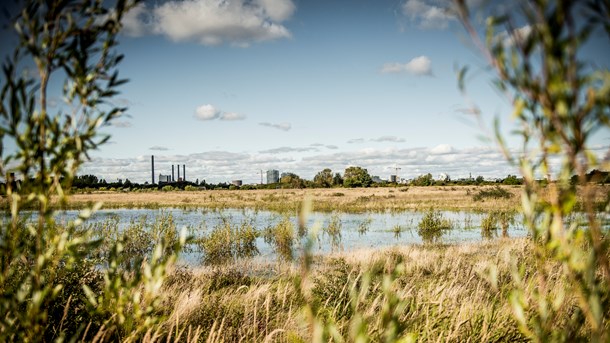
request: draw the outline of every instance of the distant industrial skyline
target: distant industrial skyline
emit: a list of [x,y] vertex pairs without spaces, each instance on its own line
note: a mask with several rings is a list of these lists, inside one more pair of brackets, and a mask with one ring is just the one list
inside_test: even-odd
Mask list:
[[[245,183],[260,183],[261,171],[276,169],[310,179],[325,167],[341,173],[350,165],[368,169],[369,173],[386,179],[400,167],[400,177],[412,178],[424,173],[445,173],[454,178],[467,177],[470,173],[487,177],[502,177],[519,171],[508,165],[494,143],[479,138],[489,134],[494,117],[498,116],[508,143],[515,152],[520,147],[518,138],[509,134],[514,127],[510,102],[490,85],[492,77],[485,69],[485,63],[472,46],[455,17],[444,10],[447,0],[239,0],[227,1],[203,0],[146,0],[127,16],[119,50],[126,55],[119,68],[121,76],[130,79],[116,100],[116,105],[129,107],[128,113],[103,131],[112,135],[110,142],[92,154],[92,160],[83,166],[78,174],[93,174],[106,180],[127,179],[140,183],[151,181],[150,156],[155,155],[156,175],[171,173],[171,164],[188,166],[188,178],[217,183],[240,179]],[[595,67],[610,68],[610,49],[607,43],[596,44],[603,32],[594,32],[592,41],[582,53]],[[600,159],[609,154],[610,138],[607,130],[594,135],[591,144]],[[457,88],[456,66],[469,65],[472,72],[466,83],[467,98]],[[62,80],[58,79],[51,85],[51,109],[60,110]],[[480,123],[468,110],[476,102],[482,113]],[[10,46],[11,42],[4,30],[2,47]],[[483,1],[468,0],[474,5]]]

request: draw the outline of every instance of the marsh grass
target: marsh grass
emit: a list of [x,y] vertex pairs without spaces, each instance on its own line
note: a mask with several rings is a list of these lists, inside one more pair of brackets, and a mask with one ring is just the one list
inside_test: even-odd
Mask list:
[[260,254],[256,245],[256,239],[259,233],[250,220],[246,218],[239,224],[233,225],[228,218],[222,217],[221,222],[217,225],[208,233],[204,235],[198,240],[198,244],[202,252],[202,262],[207,265],[221,265],[236,261],[243,258],[249,258]]
[[502,237],[508,237],[508,232],[509,226],[515,223],[516,211],[493,211],[486,214],[481,221],[481,231],[482,237],[487,239],[495,237],[497,229],[502,229]]
[[[283,216],[279,223],[273,226],[270,226],[263,230],[263,236],[265,243],[266,243],[272,246],[275,253],[279,261],[292,261],[294,256],[295,232],[294,226],[289,216]],[[305,234],[304,230],[303,236]]]
[[[175,270],[164,284],[162,291],[165,312],[164,333],[182,331],[184,341],[195,341],[186,337],[187,331],[203,340],[233,342],[263,342],[267,341],[298,342],[314,341],[316,337],[325,337],[324,341],[353,341],[365,335],[372,341],[395,340],[409,338],[419,341],[525,341],[525,337],[519,332],[506,299],[510,296],[513,268],[511,258],[522,261],[531,261],[528,240],[502,240],[495,242],[454,246],[412,246],[382,250],[365,250],[317,258],[310,273],[304,280],[310,297],[303,298],[295,284],[301,283],[301,271],[289,268],[276,269],[264,264],[248,267],[250,272],[245,275],[243,266],[234,264],[212,269],[206,268],[185,271]],[[525,272],[523,282],[533,287],[538,274],[537,270],[532,264]],[[310,327],[303,309],[308,301],[311,308],[319,323]],[[569,322],[570,312],[566,307],[558,319],[558,325]],[[564,279],[548,280],[550,287],[562,288]],[[492,280],[485,276],[488,270],[494,270],[496,277]],[[557,269],[558,265],[550,264],[544,268]],[[569,304],[578,300],[567,295]],[[268,270],[277,270],[273,275],[268,275]]]
[[323,227],[323,231],[325,235],[329,238],[332,251],[340,249],[341,246],[342,236],[341,232],[342,228],[342,224],[339,213],[333,213],[330,217],[327,225]]
[[422,239],[426,243],[434,243],[439,241],[446,231],[451,229],[453,225],[450,220],[445,218],[440,211],[431,208],[424,214],[418,225],[417,233]]
[[394,238],[399,239],[402,233],[403,232],[407,230],[407,228],[397,224],[398,225],[394,225],[391,231],[393,232],[394,236]]
[[[465,194],[470,190],[484,189],[480,187],[472,187],[458,186],[453,190],[448,187],[409,187],[407,191],[390,192],[388,188],[375,188],[307,189],[296,191],[289,195],[289,190],[280,189],[268,190],[241,190],[237,191],[219,190],[137,192],[127,192],[97,191],[90,194],[74,194],[71,198],[71,202],[60,207],[57,203],[58,208],[78,209],[102,200],[106,209],[119,208],[156,208],[171,207],[220,209],[233,208],[244,208],[276,211],[282,213],[298,213],[304,198],[315,197],[314,211],[331,213],[335,211],[354,213],[415,210],[424,212],[431,207],[444,210],[478,210],[511,209],[519,207],[519,199],[515,195],[509,199],[490,199],[486,201],[473,201],[472,196]],[[600,193],[605,198],[610,186],[600,186]],[[520,193],[520,188],[515,189],[503,187],[506,191],[516,195]],[[7,209],[6,201],[0,200],[0,204]],[[182,201],[188,199],[188,204]],[[386,197],[391,194],[395,197]]]
[[358,224],[357,231],[360,236],[362,236],[366,234],[369,230],[373,220],[371,220],[373,219],[369,216]]

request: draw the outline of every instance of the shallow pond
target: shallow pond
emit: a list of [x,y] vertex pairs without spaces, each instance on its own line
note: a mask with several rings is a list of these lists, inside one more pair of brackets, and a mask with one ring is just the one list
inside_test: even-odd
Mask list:
[[[317,254],[330,252],[334,250],[349,251],[364,248],[377,248],[409,244],[418,244],[424,242],[418,234],[418,224],[426,213],[417,211],[389,212],[383,213],[366,213],[362,214],[344,213],[312,213],[308,218],[307,228],[319,228],[313,251]],[[275,226],[283,220],[286,216],[275,212],[244,209],[229,209],[219,210],[197,209],[188,210],[171,208],[164,209],[118,209],[100,210],[89,219],[88,224],[110,220],[118,221],[119,229],[127,228],[131,223],[145,222],[145,226],[151,226],[159,217],[171,215],[178,228],[187,227],[190,233],[196,237],[203,236],[224,222],[228,222],[232,225],[239,225],[246,220],[260,233],[266,228]],[[488,215],[485,213],[439,211],[443,218],[451,221],[451,229],[444,230],[439,242],[446,243],[475,242],[502,236],[502,230],[493,230],[486,234],[480,229],[481,221]],[[333,246],[331,238],[323,230],[333,219],[340,224],[340,240],[338,245]],[[262,259],[276,258],[272,246],[266,243],[262,237],[257,237],[256,244]],[[528,232],[520,225],[521,221],[518,214],[508,228],[507,233],[508,237],[523,237]],[[78,211],[57,212],[57,221],[63,222],[76,218]],[[185,254],[184,259],[193,263],[200,260],[201,252]],[[288,217],[296,228],[298,218],[296,214]]]

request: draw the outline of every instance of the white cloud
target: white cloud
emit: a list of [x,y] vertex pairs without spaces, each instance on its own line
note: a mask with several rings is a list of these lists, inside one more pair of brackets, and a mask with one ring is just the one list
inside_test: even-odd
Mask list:
[[362,138],[358,138],[354,139],[351,139],[346,142],[349,144],[355,144],[364,143],[365,140]]
[[[360,166],[367,169],[371,175],[376,175],[385,178],[394,173],[392,166],[401,167],[400,176],[406,178],[412,178],[424,173],[431,173],[435,175],[446,173],[453,179],[470,176],[503,177],[509,174],[519,174],[517,167],[509,165],[502,154],[494,147],[454,148],[444,143],[435,147],[407,148],[370,148],[348,151],[325,152],[303,151],[304,157],[296,158],[287,154],[278,154],[255,152],[208,151],[186,155],[165,155],[155,154],[155,173],[171,174],[171,164],[177,163],[186,165],[187,180],[204,179],[209,182],[225,182],[235,179],[242,179],[245,183],[260,182],[260,170],[277,169],[281,171],[291,171],[307,179],[313,179],[316,173],[326,168],[342,173],[349,166]],[[111,182],[119,178],[139,182],[150,181],[150,155],[120,159],[104,158],[94,158],[91,162],[86,162],[80,170],[78,174],[92,174]],[[608,153],[609,147],[606,143],[590,151],[601,159]],[[309,149],[299,148],[281,147],[287,152],[292,149]],[[557,167],[561,163],[559,159],[552,164]]]
[[510,32],[504,31],[498,34],[495,38],[501,40],[503,45],[506,47],[511,47],[516,45],[521,44],[526,41],[527,38],[531,35],[532,31],[532,26],[526,25],[515,29]]
[[133,8],[125,14],[122,21],[123,27],[123,33],[129,36],[135,37],[139,37],[145,35],[151,28],[151,17],[152,13],[150,11],[143,2]]
[[232,121],[243,120],[246,118],[245,115],[240,114],[233,112],[223,112],[220,116],[220,120],[228,121]]
[[214,106],[210,104],[205,104],[207,105],[202,105],[197,107],[195,111],[195,117],[200,120],[204,120],[204,121],[217,119],[220,116],[221,112],[214,107]]
[[335,150],[338,149],[338,146],[334,145],[327,145],[320,143],[314,143],[309,146],[316,147],[324,147],[331,150]]
[[206,121],[213,120],[217,119],[225,121],[231,121],[244,120],[247,116],[233,112],[225,112],[220,110],[216,108],[210,104],[206,104],[197,107],[195,111],[195,118],[201,120]]
[[395,62],[390,63],[386,63],[382,66],[381,71],[383,73],[397,73],[406,72],[413,75],[420,76],[433,76],[431,65],[431,60],[426,56],[419,56],[412,59],[408,62],[403,64]]
[[439,155],[452,153],[454,151],[453,147],[447,144],[440,144],[430,150],[430,154],[435,155]]
[[295,11],[296,7],[292,1],[280,0],[258,0],[257,3],[259,3],[271,20],[281,22],[286,20],[290,18]]
[[260,151],[260,153],[267,154],[288,153],[299,152],[303,152],[318,151],[318,149],[314,147],[281,147],[277,148]]
[[393,136],[381,136],[381,137],[373,139],[371,139],[371,141],[378,142],[394,142],[396,143],[405,142],[405,139],[399,137]]
[[165,36],[175,42],[192,41],[205,45],[215,45],[227,43],[239,46],[247,46],[252,43],[291,37],[291,33],[282,23],[291,17],[296,8],[292,0],[236,0],[232,1],[206,0],[170,0],[151,8],[143,4],[138,6],[125,17],[125,33],[132,36],[141,36],[145,34],[157,34]]
[[291,124],[286,122],[280,123],[276,123],[262,122],[258,125],[274,128],[285,131],[289,131],[291,128]]
[[435,0],[431,1],[421,0],[407,0],[402,7],[403,13],[418,25],[419,28],[426,29],[443,29],[447,28],[450,22],[456,19],[450,10],[451,2],[444,0]]

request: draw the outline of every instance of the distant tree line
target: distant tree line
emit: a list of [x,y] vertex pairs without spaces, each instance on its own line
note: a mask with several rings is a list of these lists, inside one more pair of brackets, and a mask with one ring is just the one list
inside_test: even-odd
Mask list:
[[[75,190],[83,190],[114,191],[118,190],[133,191],[160,190],[164,191],[181,190],[222,189],[230,190],[239,189],[292,189],[315,188],[355,188],[378,187],[413,186],[448,186],[471,185],[522,185],[523,179],[510,174],[506,177],[493,180],[485,180],[483,176],[453,180],[448,176],[442,180],[434,179],[431,173],[421,175],[405,183],[390,182],[385,180],[375,182],[372,177],[365,168],[354,166],[346,169],[343,174],[327,168],[317,173],[312,180],[304,179],[294,173],[283,173],[278,183],[264,184],[249,184],[238,186],[228,182],[208,183],[204,180],[189,181],[155,184],[133,182],[128,179],[120,179],[110,182],[90,174],[76,176],[69,187]],[[587,178],[591,183],[610,184],[610,172],[594,170],[587,174]],[[0,185],[0,191],[3,195],[6,184],[3,181]],[[15,188],[19,186],[19,181],[10,180]],[[540,179],[540,183],[545,184],[549,181],[545,179]],[[573,176],[573,182],[577,183],[577,177]]]

